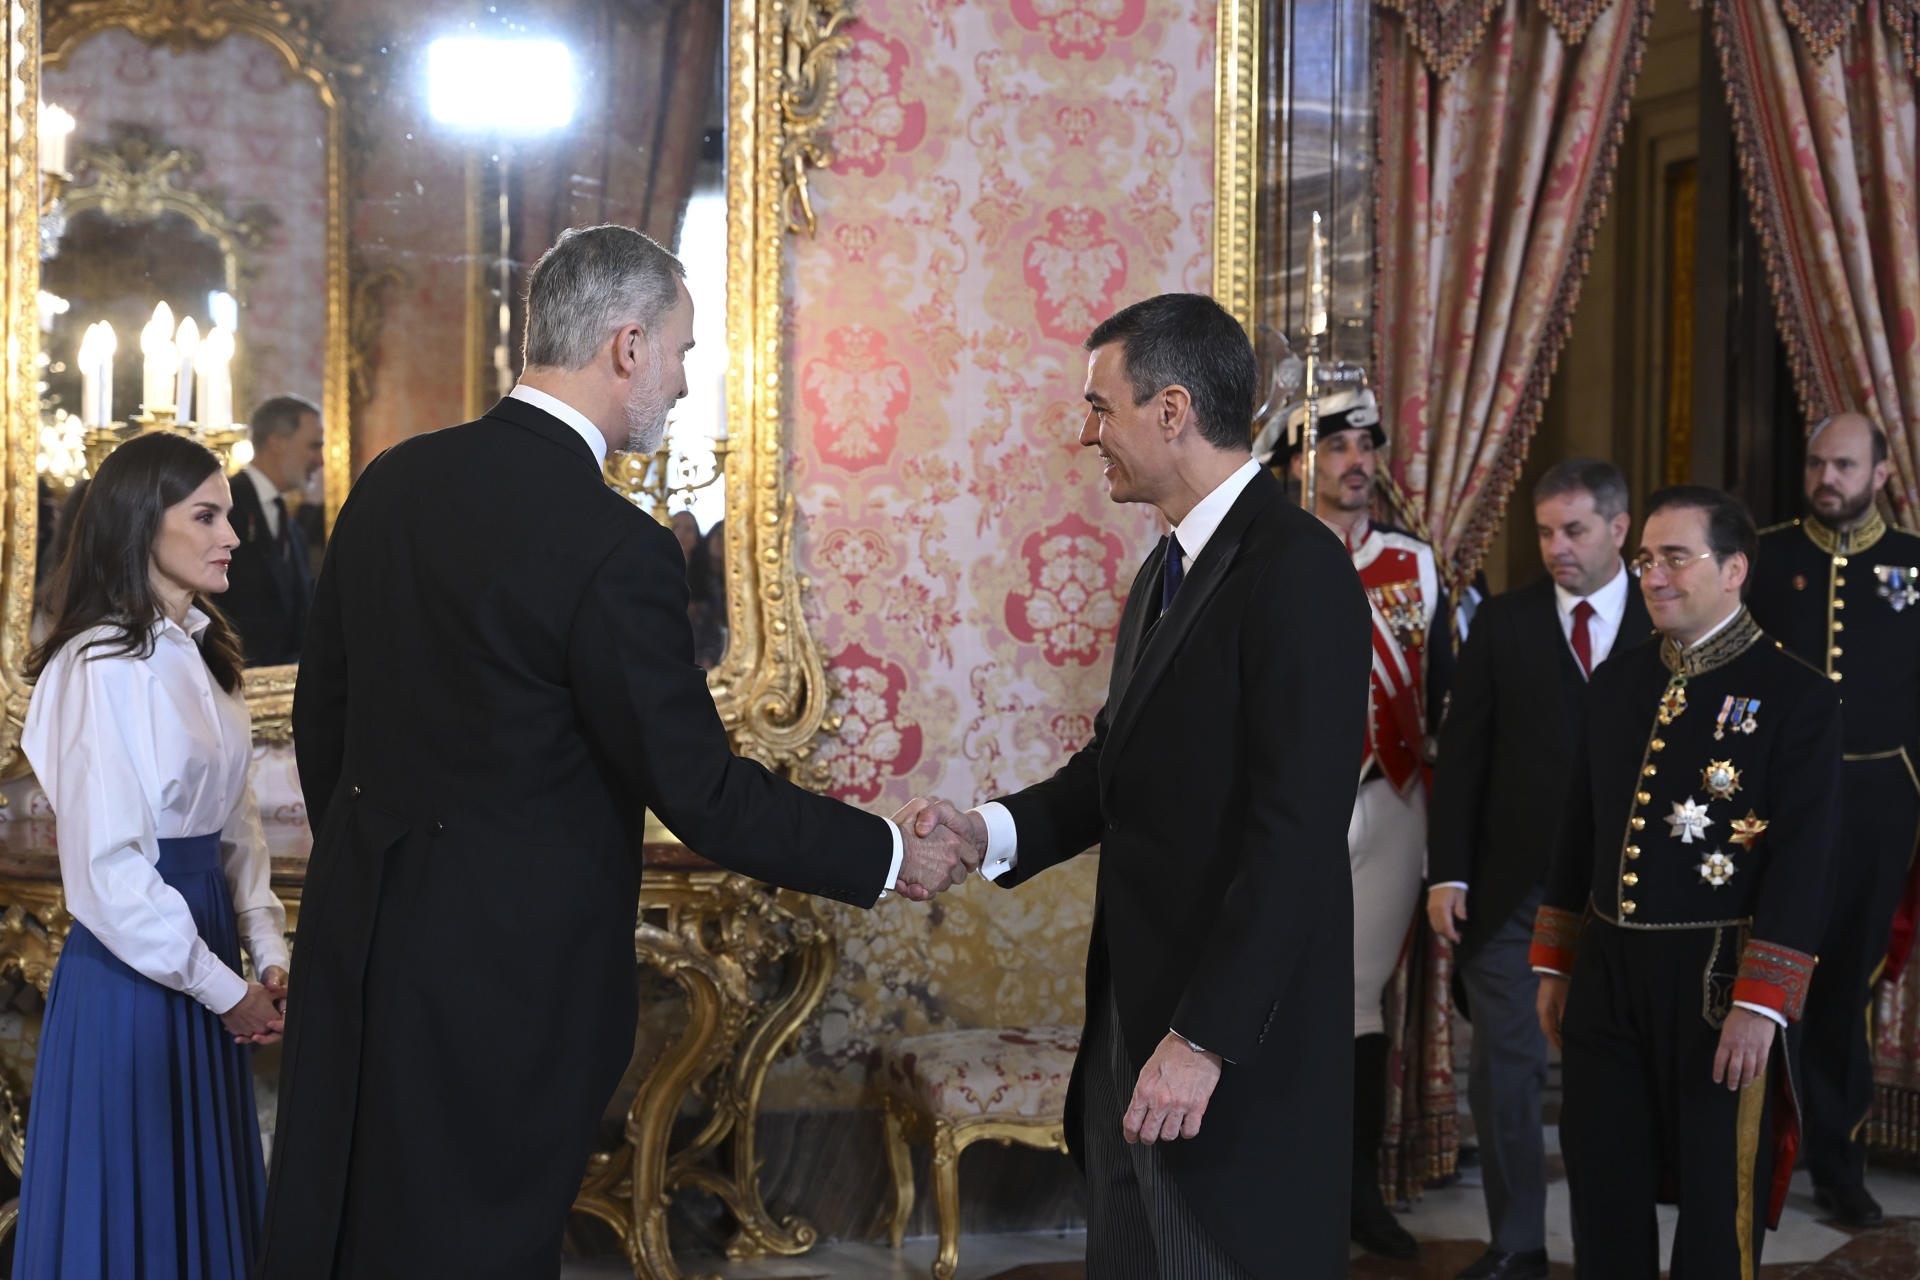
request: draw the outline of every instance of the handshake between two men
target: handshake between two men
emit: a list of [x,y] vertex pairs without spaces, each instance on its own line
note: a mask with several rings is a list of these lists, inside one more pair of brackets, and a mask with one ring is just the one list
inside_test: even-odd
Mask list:
[[979,871],[988,851],[988,834],[985,822],[977,813],[964,813],[948,802],[916,796],[891,817],[902,836],[903,856],[893,889],[912,901],[923,902],[948,889],[960,886],[972,872]]

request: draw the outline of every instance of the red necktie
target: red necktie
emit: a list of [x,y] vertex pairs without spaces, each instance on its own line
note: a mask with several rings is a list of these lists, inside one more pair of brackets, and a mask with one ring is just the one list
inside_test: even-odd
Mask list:
[[1574,622],[1571,637],[1571,646],[1585,676],[1590,677],[1592,666],[1592,652],[1589,620],[1596,611],[1589,601],[1582,599],[1576,605],[1573,611]]

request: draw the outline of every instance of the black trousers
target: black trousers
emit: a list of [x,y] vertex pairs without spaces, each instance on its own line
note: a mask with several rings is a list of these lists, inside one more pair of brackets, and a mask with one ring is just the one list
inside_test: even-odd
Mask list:
[[1777,1037],[1767,1078],[1736,1092],[1711,1081],[1719,1033],[1704,1014],[1709,1005],[1726,1006],[1740,953],[1738,930],[1629,931],[1595,920],[1582,936],[1563,1020],[1562,1146],[1569,1184],[1577,1274],[1591,1280],[1657,1280],[1661,1270],[1655,1204],[1665,1190],[1677,1197],[1680,1212],[1671,1261],[1671,1280],[1752,1280],[1759,1266],[1773,1162],[1767,1086],[1784,1065]]
[[1846,762],[1843,771],[1843,826],[1832,852],[1828,877],[1830,910],[1798,1035],[1804,1116],[1803,1159],[1816,1185],[1837,1187],[1860,1185],[1865,1169],[1864,1122],[1873,1102],[1871,1013],[1873,997],[1914,850],[1920,803],[1906,762],[1897,757]]

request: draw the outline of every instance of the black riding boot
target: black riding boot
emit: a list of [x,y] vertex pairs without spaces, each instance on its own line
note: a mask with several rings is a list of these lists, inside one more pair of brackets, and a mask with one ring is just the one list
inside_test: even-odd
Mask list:
[[1355,1081],[1350,1238],[1368,1251],[1388,1258],[1416,1258],[1419,1249],[1413,1237],[1402,1227],[1384,1201],[1380,1189],[1380,1146],[1385,1127],[1386,1075],[1389,1046],[1386,1034],[1358,1036],[1354,1041]]

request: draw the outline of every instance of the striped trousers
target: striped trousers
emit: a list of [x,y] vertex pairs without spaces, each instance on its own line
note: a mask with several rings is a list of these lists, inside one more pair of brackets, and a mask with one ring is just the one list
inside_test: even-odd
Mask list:
[[1224,1252],[1199,1224],[1164,1167],[1159,1146],[1126,1143],[1121,1125],[1138,1075],[1129,1062],[1111,992],[1088,1002],[1091,1010],[1083,1049],[1086,1059],[1083,1149],[1090,1194],[1086,1275],[1089,1280],[1246,1280],[1249,1273]]

